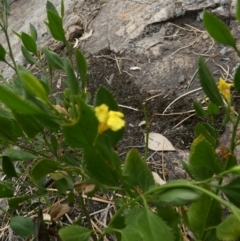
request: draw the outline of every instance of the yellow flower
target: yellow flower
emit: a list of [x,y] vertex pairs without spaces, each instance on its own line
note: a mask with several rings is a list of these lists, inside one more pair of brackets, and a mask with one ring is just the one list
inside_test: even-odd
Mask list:
[[124,117],[124,114],[120,112],[116,111],[109,111],[109,107],[105,104],[103,104],[95,108],[95,114],[99,122],[98,132],[101,133],[107,130],[108,129],[110,129],[114,131],[118,131],[119,130],[125,126],[125,122],[122,118]]
[[230,89],[232,85],[233,87],[233,84],[229,84],[220,77],[219,79],[218,88],[223,97],[227,100],[231,99],[230,98]]

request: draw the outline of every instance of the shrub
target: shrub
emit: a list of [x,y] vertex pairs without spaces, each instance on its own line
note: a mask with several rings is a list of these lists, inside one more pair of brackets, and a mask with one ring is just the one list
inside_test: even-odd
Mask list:
[[[60,15],[51,2],[47,2],[47,20],[46,24],[55,40],[62,42],[69,52],[63,57],[48,48],[40,49],[37,44],[37,32],[34,26],[30,24],[30,33],[15,33],[22,41],[21,51],[26,61],[37,68],[41,69],[41,76],[37,77],[24,67],[16,64],[9,41],[7,21],[9,7],[7,1],[3,0],[0,26],[6,37],[8,49],[0,45],[0,61],[4,62],[14,70],[15,74],[10,83],[0,83],[0,140],[2,152],[2,173],[7,176],[0,184],[0,198],[8,198],[9,211],[2,210],[11,217],[10,226],[17,235],[23,238],[34,236],[38,240],[49,240],[49,231],[46,226],[46,213],[42,208],[47,206],[51,209],[50,214],[51,221],[57,220],[71,208],[68,204],[76,203],[84,213],[88,223],[83,223],[80,216],[73,225],[61,227],[60,222],[56,224],[59,235],[63,241],[79,240],[102,240],[105,236],[112,235],[118,240],[137,240],[152,241],[161,239],[166,241],[183,240],[186,235],[185,231],[189,230],[194,240],[234,240],[240,237],[240,198],[239,194],[240,170],[234,151],[239,142],[239,138],[236,133],[240,118],[240,114],[236,114],[232,106],[231,85],[221,78],[218,86],[202,58],[199,59],[199,75],[201,86],[209,99],[207,112],[199,103],[193,102],[197,115],[211,120],[221,107],[225,114],[223,125],[231,122],[233,129],[229,147],[222,147],[219,155],[215,150],[219,145],[218,134],[213,125],[198,123],[194,132],[196,137],[191,146],[188,164],[181,162],[191,180],[174,180],[162,185],[156,184],[145,159],[133,148],[127,153],[123,166],[114,147],[122,139],[124,132],[125,120],[111,92],[101,86],[95,94],[93,107],[89,105],[90,95],[85,89],[89,81],[86,59],[78,49],[74,50],[66,39],[63,27],[64,5],[62,0]],[[88,208],[83,199],[83,193],[91,200],[96,192],[112,193],[116,211],[103,230],[96,230],[92,225]],[[240,55],[235,40],[224,23],[206,10],[204,16],[204,24],[210,36],[220,43],[230,46]],[[56,103],[51,96],[55,71],[64,71],[66,87]],[[15,216],[14,211],[22,208],[28,205],[34,210],[35,217]],[[54,196],[66,199],[66,204],[53,205],[49,197]],[[240,67],[238,67],[234,79],[234,88],[240,90]],[[45,187],[49,178],[54,182],[57,191],[54,195],[53,189]],[[240,6],[238,1],[236,18],[240,22]],[[26,193],[18,196],[16,190],[18,186]],[[228,209],[228,214],[223,216],[223,210]],[[28,193],[27,189],[35,191]]]

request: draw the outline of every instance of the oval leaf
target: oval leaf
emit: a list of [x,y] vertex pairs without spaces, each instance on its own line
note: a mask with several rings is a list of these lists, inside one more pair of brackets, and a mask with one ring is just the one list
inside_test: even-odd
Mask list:
[[31,64],[37,64],[37,62],[36,61],[26,48],[23,46],[21,46],[22,55],[23,55],[26,60],[27,61]]
[[234,87],[238,90],[240,90],[240,67],[239,65],[234,76]]
[[71,225],[71,226],[66,227],[60,230],[59,232],[59,236],[60,236],[62,240],[67,241],[88,241],[90,237],[90,235],[92,231],[88,229],[84,228],[80,226],[75,225]]
[[38,55],[37,50],[37,45],[34,39],[29,35],[23,32],[21,35],[21,38],[24,46],[29,52],[33,53],[37,56]]
[[226,241],[234,240],[238,240],[236,239],[240,238],[240,223],[239,218],[234,215],[231,215],[227,217],[221,224],[216,227],[217,236],[219,240],[228,240]]
[[12,162],[9,157],[5,156],[3,156],[2,159],[2,167],[3,171],[6,175],[8,178],[17,177],[17,174],[14,166]]
[[46,59],[49,65],[50,65],[54,68],[57,69],[62,70],[64,69],[64,65],[62,60],[60,56],[57,54],[51,51],[46,48],[44,48],[43,51]]
[[61,41],[65,43],[67,42],[65,37],[65,33],[63,27],[62,19],[57,13],[50,10],[48,10],[47,13],[47,17],[49,22],[48,22],[47,26],[48,26],[53,38],[59,41]]
[[223,102],[222,97],[218,89],[215,81],[211,73],[207,67],[202,57],[200,57],[199,60],[198,64],[199,66],[199,73],[200,83],[205,93],[214,104],[221,106],[223,106]]
[[218,42],[222,44],[231,46],[232,47],[237,50],[236,46],[236,42],[232,35],[231,34],[229,29],[224,23],[224,22],[209,12],[207,11],[205,11],[203,17],[203,22],[205,27],[212,38]]
[[19,236],[23,238],[25,238],[33,234],[34,234],[35,230],[34,224],[33,220],[27,217],[26,218],[22,216],[16,216],[18,217],[13,217],[10,222],[10,226],[13,231]]
[[50,159],[44,159],[40,161],[33,167],[32,173],[32,177],[36,180],[38,180],[43,177],[50,173],[51,173],[57,170],[59,166],[58,162],[54,161]]
[[11,197],[13,196],[13,190],[8,186],[3,183],[0,183],[0,198]]
[[0,46],[0,61],[6,62],[5,61],[6,51],[2,45],[1,43]]

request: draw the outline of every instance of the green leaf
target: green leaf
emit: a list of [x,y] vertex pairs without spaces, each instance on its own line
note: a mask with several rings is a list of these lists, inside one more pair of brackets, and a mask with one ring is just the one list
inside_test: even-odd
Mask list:
[[20,70],[19,73],[20,78],[26,91],[32,96],[36,96],[42,99],[43,100],[47,101],[47,93],[43,86],[40,82],[40,81],[35,78],[30,72],[22,70]]
[[[119,158],[116,152],[114,157],[114,151],[110,149],[109,150],[109,155],[103,155],[106,153],[102,153],[103,149],[98,150],[100,149],[98,148],[100,147],[94,148],[90,146],[86,146],[85,148],[84,146],[84,163],[88,172],[89,172],[89,176],[93,179],[98,181],[100,185],[118,185],[119,170],[120,164]],[[113,160],[109,158],[106,158],[109,156],[113,156]],[[116,160],[116,158],[118,160],[118,164]]]
[[6,156],[7,156],[12,160],[13,160],[24,161],[22,160],[28,161],[32,160],[37,157],[31,153],[25,151],[13,149],[14,148],[8,148],[4,151],[3,155]]
[[193,104],[194,109],[195,111],[198,115],[199,116],[203,118],[207,116],[207,113],[206,112],[198,102],[194,101]]
[[10,208],[16,210],[14,209],[18,209],[20,208],[20,204],[21,204],[25,201],[33,198],[35,196],[33,195],[25,195],[21,196],[15,197],[8,199],[8,204]]
[[77,157],[73,155],[66,151],[64,151],[64,159],[67,164],[75,165],[79,165],[80,164],[80,160],[76,158]]
[[99,106],[103,104],[106,104],[109,108],[111,110],[116,111],[120,111],[119,107],[118,106],[117,102],[114,97],[112,93],[107,89],[102,86],[101,85],[96,93],[94,101],[94,107]]
[[67,42],[65,37],[65,33],[63,27],[62,19],[57,13],[52,11],[53,10],[48,10],[47,12],[47,16],[49,23],[48,21],[48,26],[52,36],[55,40],[61,41],[65,43]]
[[237,50],[236,43],[236,42],[231,33],[229,29],[224,23],[224,22],[209,12],[208,11],[204,11],[203,20],[204,25],[211,37],[218,42],[222,44],[230,46]]
[[37,31],[35,27],[35,26],[30,23],[30,31],[31,37],[35,40],[33,41],[37,41],[37,36],[38,38],[37,34]]
[[61,0],[61,16],[63,19],[65,10],[64,4],[64,0]]
[[41,160],[33,167],[32,172],[32,177],[36,180],[40,179],[42,177],[46,176],[46,175],[55,171],[58,170],[59,166],[58,162],[54,161],[50,159],[45,159]]
[[158,216],[148,209],[134,209],[130,211],[126,217],[126,228],[122,229],[121,232],[122,237],[121,241],[127,241],[132,240],[136,241],[140,240],[149,241],[158,241],[161,236],[161,240],[168,241],[174,241],[174,237],[172,232],[169,226],[167,226],[165,222]]
[[165,221],[168,226],[171,227],[174,236],[174,240],[176,241],[178,241],[182,240],[181,237],[182,235],[180,230],[178,226],[180,222],[180,215],[175,211],[173,207],[165,207],[163,208],[157,209],[157,213],[160,218],[164,221]]
[[240,194],[239,190],[240,184],[240,177],[234,177],[227,185],[221,186],[219,187],[224,194],[226,195],[230,202],[231,202],[235,205],[240,208]]
[[43,52],[48,63],[50,65],[54,68],[56,69],[63,70],[64,70],[64,65],[63,61],[59,55],[51,51],[46,48],[43,48]]
[[33,115],[24,115],[13,111],[14,116],[17,122],[21,127],[22,129],[26,134],[29,138],[33,138],[34,137],[45,128],[44,127]]
[[72,95],[77,95],[79,92],[79,82],[76,77],[74,71],[72,67],[67,59],[65,59],[64,63],[64,67],[67,77],[67,84],[70,90]]
[[2,167],[4,174],[7,174],[5,175],[9,178],[15,177],[19,177],[18,176],[16,172],[15,168],[12,162],[8,156],[3,156],[2,159]]
[[6,51],[2,45],[1,43],[0,46],[0,61],[6,62],[5,61]]
[[165,191],[162,191],[154,193],[152,197],[152,201],[154,202],[156,206],[161,207],[167,205],[179,206],[186,205],[192,202],[198,200],[201,195],[202,194],[194,190],[187,188],[172,188],[174,189],[169,189]]
[[200,136],[202,134],[206,139],[206,140],[212,144],[212,146],[216,148],[218,144],[218,135],[215,129],[207,123],[198,123],[195,128],[194,133],[196,137]]
[[79,147],[92,146],[98,133],[98,121],[92,109],[79,99],[78,107],[80,112],[79,116],[81,117],[77,120],[75,120],[70,124],[64,124],[62,128],[63,128],[63,133],[66,139],[66,140],[71,147]]
[[73,225],[60,229],[59,234],[59,235],[63,241],[88,241],[90,237],[90,235],[92,231],[83,227],[75,225]]
[[2,139],[4,141],[16,142],[18,139],[18,138],[23,136],[23,133],[21,129],[17,123],[14,119],[11,119],[0,116],[0,139]]
[[13,217],[10,222],[10,226],[13,231],[19,236],[23,238],[27,238],[29,236],[34,234],[35,233],[35,229],[33,220],[27,217],[19,216],[15,217]]
[[207,113],[210,115],[214,115],[219,114],[220,111],[219,106],[215,105],[214,103],[210,102],[208,105],[207,109]]
[[69,189],[69,185],[66,179],[67,178],[61,178],[63,179],[55,180],[55,183],[58,190],[59,194],[65,195],[68,189]]
[[0,116],[4,117],[8,119],[14,119],[14,117],[12,113],[7,109],[4,107],[0,107]]
[[53,153],[57,155],[58,151],[58,141],[54,135],[52,134],[50,138],[51,144],[51,146]]
[[58,12],[56,8],[53,4],[52,2],[48,1],[47,1],[46,5],[46,9],[51,11],[57,14],[58,14]]
[[194,234],[196,238],[196,240],[205,240],[205,237],[209,236],[211,231],[216,238],[215,229],[209,229],[219,224],[221,221],[222,215],[222,211],[221,206],[217,201],[210,199],[212,198],[206,195],[202,195],[202,196],[198,201],[193,203],[189,209],[188,213],[187,214],[188,218],[188,222],[191,230]]
[[144,160],[143,161],[136,149],[132,149],[127,155],[124,165],[123,170],[123,175],[127,176],[127,179],[131,188],[139,188],[144,192],[148,190],[150,188],[155,185],[155,182],[152,175],[151,171]]
[[13,121],[7,118],[1,117],[0,118],[0,139],[3,141],[8,141],[6,142],[11,141],[9,142],[13,141],[17,141],[17,138],[14,138],[13,133]]
[[216,227],[217,236],[219,239],[220,240],[228,241],[237,240],[239,237],[240,239],[240,222],[238,218],[234,215],[229,215],[223,222]]
[[38,55],[37,45],[34,39],[29,35],[23,32],[21,35],[21,38],[24,46],[29,52],[34,53],[37,57]]
[[[234,87],[238,90],[240,90],[240,67],[239,65],[234,76],[234,81],[233,79],[234,85]],[[237,4],[240,5],[240,3]],[[239,0],[238,2],[240,2]]]
[[214,79],[212,75],[202,57],[200,57],[199,60],[198,64],[199,66],[199,76],[201,85],[206,95],[209,97],[210,101],[219,106],[223,106],[223,102],[222,97],[218,89]]
[[236,9],[236,16],[235,16],[238,21],[240,21],[240,1],[238,0],[237,0]]
[[9,108],[19,113],[26,114],[41,114],[43,113],[41,109],[29,102],[25,99],[21,98],[18,94],[16,94],[8,89],[3,85],[0,84],[0,101],[1,101]]
[[0,198],[11,197],[13,197],[14,194],[13,193],[12,187],[11,189],[8,185],[3,184],[5,183],[0,183]]
[[24,46],[21,46],[22,55],[23,55],[27,62],[29,62],[31,64],[35,64],[36,66],[37,63],[35,59],[33,57]]
[[203,135],[199,135],[193,142],[191,146],[190,152],[189,163],[189,169],[192,175],[198,180],[204,180],[212,177],[215,173],[219,173],[221,171],[217,156],[215,152],[215,148],[209,143]]
[[80,74],[80,76],[82,83],[82,88],[84,88],[87,84],[88,77],[87,72],[87,63],[85,58],[83,54],[77,49],[75,51],[76,62],[79,74]]

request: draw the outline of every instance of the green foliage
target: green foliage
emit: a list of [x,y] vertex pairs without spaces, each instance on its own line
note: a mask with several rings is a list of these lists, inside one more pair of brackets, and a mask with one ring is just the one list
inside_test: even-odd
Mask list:
[[14,165],[8,156],[3,156],[2,159],[2,169],[4,173],[9,178],[16,177],[18,176],[15,169]]
[[32,36],[29,35],[23,32],[21,35],[21,39],[24,46],[28,51],[36,55],[37,56],[38,54],[37,49],[37,45],[35,41],[32,37]]
[[231,215],[227,217],[221,224],[217,226],[216,230],[218,239],[221,240],[228,241],[235,240],[239,238],[240,238],[240,222],[239,218],[234,215]]
[[189,165],[189,169],[194,178],[198,180],[204,180],[212,177],[214,173],[218,173],[221,171],[217,156],[213,147],[206,139],[203,135],[199,135],[193,142],[190,150]]
[[35,233],[35,229],[34,225],[33,220],[27,217],[19,216],[15,216],[17,217],[12,218],[10,224],[11,229],[18,235],[23,238],[26,238]]
[[204,25],[208,32],[211,36],[214,39],[218,42],[222,44],[230,46],[236,49],[236,42],[232,35],[231,34],[229,28],[218,18],[209,12],[205,10],[203,20]]
[[[199,200],[191,205],[187,215],[189,225],[197,240],[216,240],[216,233],[215,229],[210,229],[213,227],[217,225],[221,222],[222,210],[220,204],[207,195],[203,195]],[[210,237],[211,239],[208,238]]]
[[32,172],[32,177],[36,180],[37,180],[45,176],[50,173],[54,172],[54,171],[58,170],[59,164],[59,163],[53,160],[49,159],[45,159],[41,160],[33,167]]
[[214,79],[210,71],[206,65],[203,59],[200,56],[198,66],[199,64],[199,73],[200,83],[206,95],[208,96],[212,103],[213,103],[218,106],[223,106],[223,100],[218,89]]
[[171,231],[171,230],[161,218],[149,210],[147,209],[132,209],[128,214],[125,219],[126,228],[122,229],[123,230],[118,230],[121,234],[121,241],[134,240],[158,241],[160,236],[163,240],[169,241],[173,241],[174,237]]
[[64,64],[60,56],[57,54],[51,51],[46,48],[45,49],[44,47],[43,52],[47,61],[49,65],[56,69],[63,70],[64,68]]
[[147,191],[150,188],[155,185],[152,174],[145,161],[140,157],[138,152],[134,149],[132,149],[127,155],[123,169],[123,175],[127,176],[128,181],[131,186],[136,188],[143,192]]
[[234,76],[234,87],[238,90],[240,90],[240,67],[239,65]]
[[[80,215],[74,225],[66,226],[63,222],[61,227],[56,224],[60,238],[64,241],[102,240],[111,235],[120,241],[158,240],[175,241],[184,240],[183,230],[189,230],[193,235],[194,240],[212,241],[223,240],[234,240],[240,237],[239,225],[240,217],[240,198],[239,194],[240,170],[234,150],[239,143],[239,137],[236,130],[240,120],[240,115],[236,117],[231,104],[230,85],[223,80],[217,85],[203,58],[199,58],[199,73],[200,83],[206,96],[206,107],[197,102],[193,103],[195,111],[205,122],[197,124],[194,133],[196,137],[191,146],[188,163],[181,161],[182,165],[190,177],[188,181],[184,180],[169,181],[164,185],[156,184],[152,173],[146,162],[136,149],[129,150],[123,163],[115,148],[123,137],[125,129],[125,121],[114,95],[108,90],[101,86],[94,95],[94,100],[86,90],[89,83],[88,66],[85,57],[77,48],[74,52],[71,45],[67,42],[63,26],[64,8],[64,1],[62,0],[60,14],[51,2],[47,1],[47,25],[53,38],[62,42],[67,51],[66,57],[54,52],[49,48],[40,48],[36,43],[38,35],[35,27],[30,23],[30,34],[13,32],[22,40],[21,51],[26,61],[42,71],[38,77],[21,66],[17,66],[9,44],[6,49],[0,44],[0,60],[15,70],[15,75],[8,85],[0,84],[0,118],[1,172],[6,176],[6,180],[0,182],[0,198],[8,198],[9,210],[5,212],[11,217],[10,226],[18,237],[40,240],[41,229],[45,241],[49,237],[41,212],[43,204],[54,209],[52,199],[62,198],[84,212],[85,221]],[[113,198],[115,209],[111,217],[107,217],[106,227],[99,231],[92,226],[88,204],[96,192]],[[221,43],[233,47],[239,55],[234,38],[225,24],[209,12],[204,12],[204,25],[212,38]],[[233,131],[229,147],[220,146],[218,131],[215,127],[215,119],[220,110],[226,114],[223,124],[232,123]],[[13,210],[21,211],[29,206],[38,218],[39,226],[35,227],[31,217],[14,216]],[[52,88],[57,76],[64,76],[62,82],[66,85],[61,93],[54,93]],[[9,8],[8,2],[3,0],[3,12],[0,16],[0,21],[7,19]],[[240,89],[239,79],[240,72],[238,68],[234,77],[234,87]],[[27,192],[20,194],[16,190],[18,186]],[[1,27],[7,35],[7,25],[2,23]],[[236,15],[239,21],[239,0]],[[49,179],[54,188],[49,189],[48,183]],[[226,211],[226,216],[222,215],[223,206]],[[32,194],[27,193],[29,186]],[[222,198],[222,192],[228,200]],[[223,186],[223,178],[227,179]]]
[[1,43],[0,45],[0,61],[1,61],[5,62],[6,60],[5,61],[6,51],[2,45]]
[[91,233],[92,231],[82,227],[75,225],[71,225],[73,226],[66,227],[60,230],[59,235],[63,240],[68,241],[88,241]]

